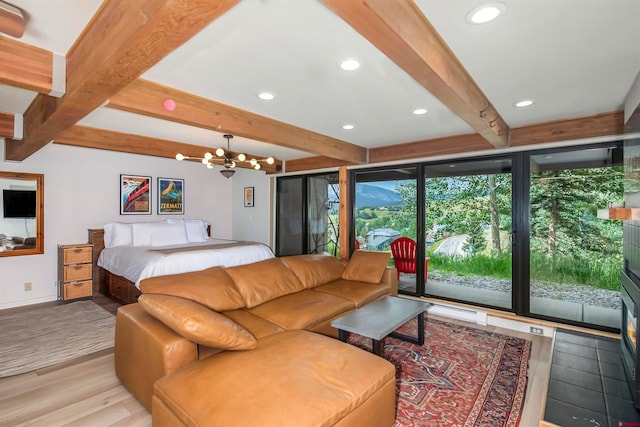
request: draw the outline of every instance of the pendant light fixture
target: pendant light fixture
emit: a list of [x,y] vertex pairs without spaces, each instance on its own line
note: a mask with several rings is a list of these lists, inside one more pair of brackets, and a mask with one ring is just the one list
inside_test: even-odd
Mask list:
[[222,136],[227,140],[227,149],[219,148],[215,150],[215,157],[211,152],[206,152],[203,157],[197,157],[184,155],[179,153],[175,156],[178,161],[181,161],[187,159],[198,159],[209,168],[213,168],[215,164],[221,162],[216,158],[221,158],[224,169],[220,170],[220,173],[227,179],[231,177],[235,174],[234,168],[236,167],[238,162],[247,162],[254,170],[259,170],[263,167],[259,162],[264,162],[270,165],[275,164],[275,159],[271,157],[259,160],[254,158],[247,160],[246,154],[240,153],[236,155],[230,150],[230,141],[234,135],[226,134]]

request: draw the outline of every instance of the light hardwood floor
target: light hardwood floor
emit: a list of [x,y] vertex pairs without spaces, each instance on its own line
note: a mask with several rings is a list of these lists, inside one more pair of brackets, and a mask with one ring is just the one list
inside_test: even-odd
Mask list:
[[[93,426],[97,427],[110,426],[151,426],[151,415],[120,383],[115,375],[112,349],[64,364],[9,378],[0,379],[0,426]],[[546,395],[546,386],[551,361],[552,339],[490,326],[483,329],[529,339],[533,342],[529,366],[527,391],[520,427],[538,426],[541,418],[541,412]]]

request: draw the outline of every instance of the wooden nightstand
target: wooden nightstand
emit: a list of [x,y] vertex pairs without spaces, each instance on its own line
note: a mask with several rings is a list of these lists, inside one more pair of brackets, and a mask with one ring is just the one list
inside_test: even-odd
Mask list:
[[93,273],[92,268],[93,248],[93,244],[73,244],[71,245],[58,245],[58,299],[65,301],[80,299],[89,299],[93,297]]

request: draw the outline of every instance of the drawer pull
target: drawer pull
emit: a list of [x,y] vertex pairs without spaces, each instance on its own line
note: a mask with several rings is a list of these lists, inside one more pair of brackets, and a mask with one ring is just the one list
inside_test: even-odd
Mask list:
[[78,248],[74,249],[75,254],[76,253],[79,253],[83,251],[83,249],[79,248]]
[[73,285],[76,287],[80,287],[84,285],[83,283],[74,283]]
[[75,264],[74,269],[79,270],[83,268],[83,266],[81,265],[76,265]]

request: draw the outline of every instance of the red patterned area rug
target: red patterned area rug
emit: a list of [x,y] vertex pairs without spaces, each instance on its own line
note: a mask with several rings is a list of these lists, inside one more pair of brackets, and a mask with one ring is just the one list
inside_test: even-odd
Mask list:
[[[412,426],[429,427],[463,426],[468,427],[514,427],[519,425],[527,381],[527,370],[532,341],[430,318],[425,320],[425,345],[420,346],[389,337],[385,338],[383,356],[396,366],[397,416],[394,427],[408,427]],[[350,333],[349,343],[371,350],[370,339]],[[417,336],[417,321],[413,320],[397,331],[412,336]]]

